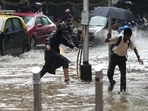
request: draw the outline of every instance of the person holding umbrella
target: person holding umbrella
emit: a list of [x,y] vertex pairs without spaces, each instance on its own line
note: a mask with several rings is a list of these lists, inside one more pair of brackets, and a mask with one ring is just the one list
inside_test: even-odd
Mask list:
[[130,28],[126,28],[124,29],[123,38],[122,36],[119,40],[119,37],[115,38],[112,38],[111,40],[111,33],[108,33],[107,37],[105,41],[105,42],[109,42],[111,44],[115,44],[115,45],[112,49],[112,54],[110,56],[109,66],[108,69],[107,74],[110,84],[108,88],[108,91],[112,91],[116,82],[115,81],[113,78],[114,74],[114,70],[116,66],[116,64],[119,68],[121,74],[120,83],[120,91],[123,92],[121,91],[126,91],[126,63],[127,59],[126,57],[127,49],[129,48],[133,49],[137,57],[139,63],[142,64],[143,64],[143,61],[141,60],[135,45],[134,44],[132,40],[130,40],[132,34],[132,30]]

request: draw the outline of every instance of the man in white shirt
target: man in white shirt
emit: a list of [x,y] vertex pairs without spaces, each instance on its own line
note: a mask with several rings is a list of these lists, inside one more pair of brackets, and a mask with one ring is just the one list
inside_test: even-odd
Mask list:
[[[115,81],[113,78],[114,72],[114,68],[115,70],[116,65],[118,65],[121,75],[120,82],[120,91],[123,92],[121,91],[126,91],[126,63],[127,59],[126,57],[127,49],[130,48],[134,51],[137,57],[139,63],[143,64],[143,61],[141,60],[137,50],[134,44],[130,39],[132,34],[132,30],[130,28],[126,28],[124,31],[123,36],[119,42],[119,36],[118,38],[112,38],[111,40],[111,35],[110,33],[108,34],[106,39],[105,42],[109,42],[111,44],[116,44],[112,49],[112,53],[110,58],[109,65],[108,69],[107,74],[110,84],[108,88],[108,91],[112,91],[116,82]],[[117,44],[118,41],[119,43]]]

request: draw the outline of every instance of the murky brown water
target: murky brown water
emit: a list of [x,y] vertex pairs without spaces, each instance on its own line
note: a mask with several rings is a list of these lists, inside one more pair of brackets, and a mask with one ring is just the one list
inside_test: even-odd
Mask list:
[[[64,49],[69,53],[64,53],[64,55],[71,59],[70,70],[70,77],[72,82],[68,85],[63,82],[64,80],[62,68],[57,69],[56,75],[47,74],[41,79],[41,83],[42,111],[95,111],[95,83],[94,79],[95,75],[94,67],[98,64],[104,64],[103,75],[104,73],[103,82],[103,97],[104,111],[148,111],[148,55],[148,51],[140,42],[139,48],[141,49],[140,54],[144,61],[144,65],[139,65],[132,51],[129,52],[129,61],[127,65],[127,92],[121,93],[119,95],[119,87],[120,81],[119,83],[120,75],[117,67],[115,74],[115,78],[117,82],[114,88],[113,92],[108,93],[107,89],[108,85],[108,81],[106,75],[108,60],[107,46],[98,46],[90,48],[90,63],[92,66],[92,75],[93,81],[89,83],[87,82],[82,82],[78,80],[76,70],[76,60],[77,52],[68,49]],[[31,71],[33,67],[37,66],[41,67],[44,63],[43,52],[42,50],[37,50],[35,51],[31,51],[23,54],[19,57],[6,56],[0,57],[0,111],[33,111],[34,109],[33,81],[32,78],[33,75]],[[144,39],[143,43],[147,42]]]

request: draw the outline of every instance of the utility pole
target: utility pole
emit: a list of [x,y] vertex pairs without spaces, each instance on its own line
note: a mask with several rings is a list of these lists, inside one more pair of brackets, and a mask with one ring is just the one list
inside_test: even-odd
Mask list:
[[48,5],[49,1],[50,0],[46,0],[46,14],[48,17],[48,12],[49,6],[48,8],[49,3]]
[[89,42],[89,38],[88,34],[89,30],[89,26],[88,25],[89,21],[88,17],[89,19],[89,0],[83,0],[83,5],[82,18],[81,23],[83,27],[83,30],[82,35],[84,40],[83,51],[83,65],[80,66],[80,72],[81,76],[80,74],[80,79],[84,81],[92,81],[92,77],[91,66],[89,63],[89,59],[88,61],[89,55],[89,48],[88,50],[89,45],[88,47]]
[[[108,21],[108,33],[111,33],[111,18],[109,16]],[[112,0],[108,0],[108,6],[111,7],[112,5]]]
[[[112,19],[109,17],[108,20],[108,33],[110,33],[111,35],[112,38],[112,33],[110,32],[112,31],[111,24]],[[108,50],[109,54],[109,59],[110,61],[111,53],[110,47],[111,47],[109,44],[108,48],[109,46]],[[108,6],[111,7],[112,5],[112,0],[108,0]]]

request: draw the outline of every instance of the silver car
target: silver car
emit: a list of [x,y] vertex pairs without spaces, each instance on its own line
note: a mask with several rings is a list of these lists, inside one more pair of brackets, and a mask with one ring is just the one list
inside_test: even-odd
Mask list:
[[107,23],[107,18],[106,17],[98,16],[93,16],[95,17],[91,17],[89,24],[89,36],[90,40],[93,39],[91,40],[96,40],[92,42],[95,42],[97,40],[95,39],[99,40],[102,40],[104,37],[104,30],[102,30],[106,27]]
[[[105,34],[103,29],[106,27],[107,23],[107,19],[106,17],[98,16],[94,16],[90,18],[89,25],[89,41],[90,43],[94,43],[104,40],[104,34]],[[84,40],[80,38],[82,38],[82,27],[80,24],[79,26],[74,28],[73,33],[73,42],[77,45],[82,41]]]

